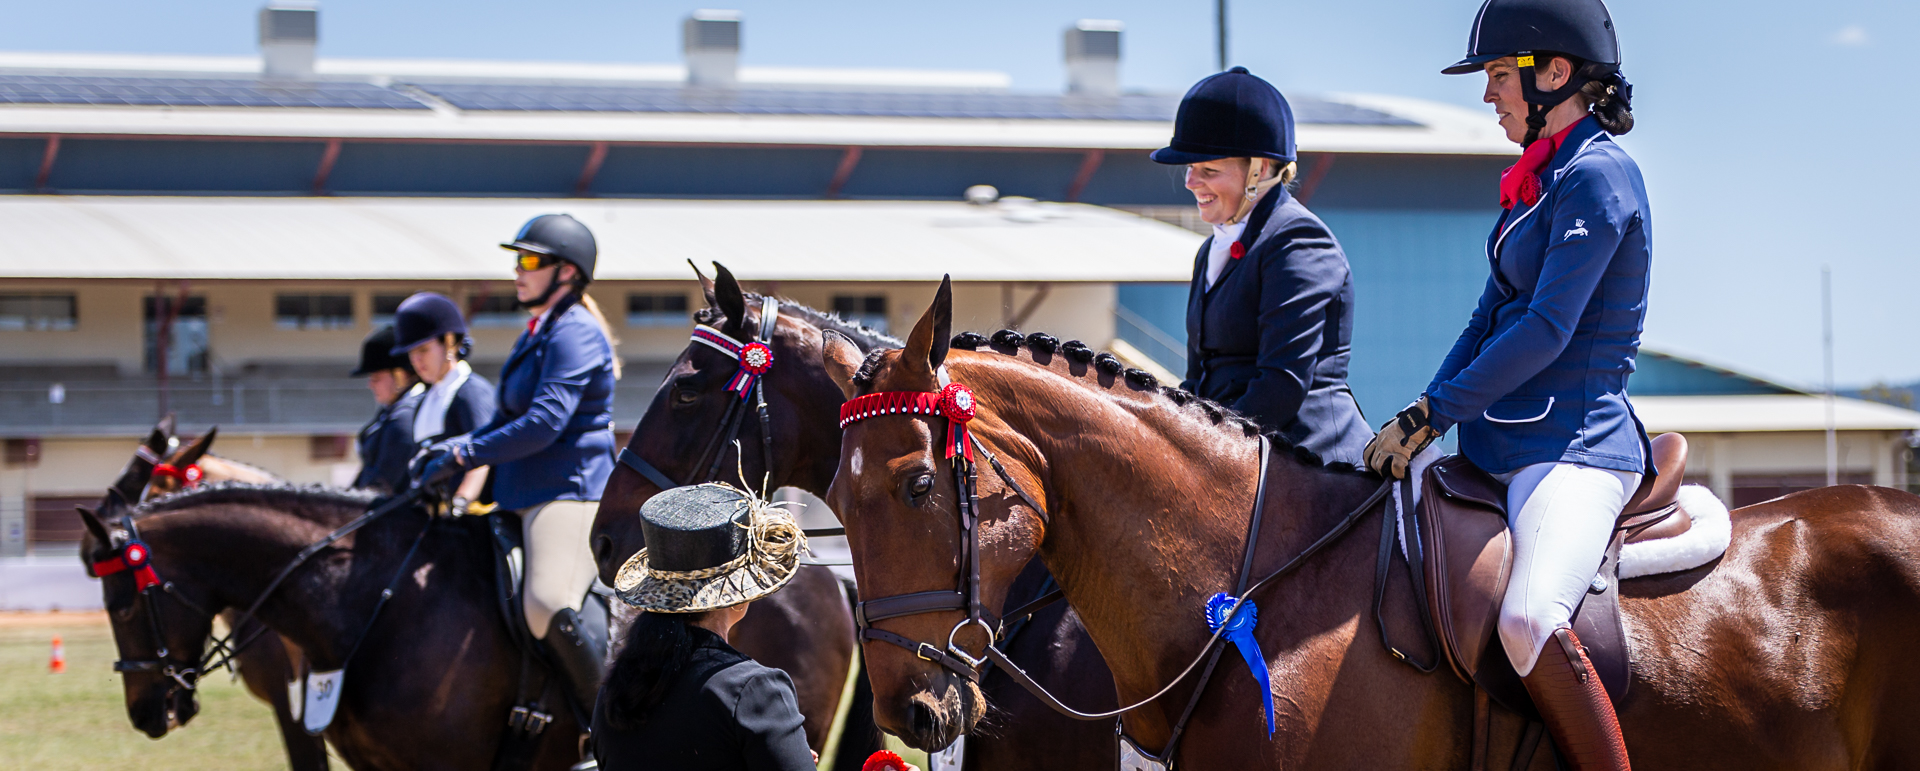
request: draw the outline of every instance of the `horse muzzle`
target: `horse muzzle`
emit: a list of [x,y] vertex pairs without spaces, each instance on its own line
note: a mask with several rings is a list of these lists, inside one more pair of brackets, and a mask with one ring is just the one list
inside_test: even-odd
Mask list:
[[886,731],[900,737],[909,747],[934,752],[949,745],[959,736],[972,730],[984,714],[985,700],[977,684],[942,670],[926,680],[927,686],[883,702],[876,693],[875,720]]

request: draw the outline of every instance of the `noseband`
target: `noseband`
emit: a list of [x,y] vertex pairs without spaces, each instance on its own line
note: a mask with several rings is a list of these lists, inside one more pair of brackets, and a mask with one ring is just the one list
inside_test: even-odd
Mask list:
[[[773,468],[772,443],[769,414],[761,378],[769,372],[775,360],[770,345],[779,319],[779,303],[773,296],[762,297],[761,314],[756,334],[741,342],[713,327],[702,324],[695,327],[691,337],[692,342],[704,345],[736,358],[741,367],[726,383],[726,390],[737,395],[728,405],[716,432],[695,460],[694,468],[705,466],[705,472],[687,484],[698,484],[710,481],[718,475],[726,446],[736,440],[751,397],[761,426],[764,472],[770,476]],[[622,448],[618,456],[619,462],[639,473],[663,491],[684,486],[629,448]],[[743,485],[753,487],[749,481],[742,480]]]

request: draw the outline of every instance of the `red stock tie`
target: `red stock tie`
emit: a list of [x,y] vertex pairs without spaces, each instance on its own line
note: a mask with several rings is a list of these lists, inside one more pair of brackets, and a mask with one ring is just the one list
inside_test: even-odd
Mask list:
[[1513,209],[1517,203],[1531,206],[1538,202],[1543,190],[1539,173],[1551,160],[1569,133],[1580,122],[1576,122],[1551,137],[1537,140],[1528,146],[1519,160],[1502,174],[1500,186],[1500,202],[1504,209]]

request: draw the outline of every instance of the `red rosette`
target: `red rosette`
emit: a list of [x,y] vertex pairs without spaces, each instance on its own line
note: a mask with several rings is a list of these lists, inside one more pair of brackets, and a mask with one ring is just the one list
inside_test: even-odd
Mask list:
[[941,413],[951,421],[957,423],[965,423],[974,418],[976,413],[976,404],[973,392],[961,383],[951,383],[940,391],[939,406]]
[[755,341],[742,346],[740,350],[739,359],[742,368],[756,375],[761,375],[769,371],[774,359],[773,353],[769,346],[761,342]]
[[136,541],[128,544],[123,551],[123,558],[128,568],[137,569],[146,565],[150,558],[150,555],[143,543]]
[[1229,251],[1231,258],[1237,260],[1243,258],[1246,252],[1246,248],[1243,243],[1236,241],[1230,245]]
[[898,754],[887,750],[882,750],[876,752],[866,760],[862,767],[862,771],[906,771],[908,765]]

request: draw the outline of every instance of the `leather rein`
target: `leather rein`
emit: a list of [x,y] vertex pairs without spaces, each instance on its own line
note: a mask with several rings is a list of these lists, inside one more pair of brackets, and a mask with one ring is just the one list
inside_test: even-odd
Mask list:
[[[1205,663],[1200,680],[1160,756],[1170,760],[1187,723],[1198,704],[1224,647],[1225,624],[1216,630],[1187,666],[1159,691],[1132,704],[1102,712],[1082,712],[1069,707],[1039,684],[994,644],[1002,638],[1005,619],[1023,617],[1060,598],[1058,589],[1003,616],[999,627],[987,622],[988,613],[979,596],[980,572],[979,507],[974,449],[983,456],[1009,487],[1050,527],[1051,516],[1009,473],[966,424],[976,415],[973,393],[963,385],[951,382],[944,365],[935,370],[942,390],[935,392],[880,392],[856,397],[841,408],[841,429],[861,420],[892,414],[946,416],[949,425],[944,445],[955,484],[962,558],[967,571],[957,591],[929,591],[864,600],[855,609],[861,640],[879,640],[907,650],[978,684],[981,667],[990,662],[1004,669],[1017,684],[1061,715],[1087,721],[1119,717],[1161,699]],[[1264,435],[1260,437],[1258,484],[1237,582],[1236,601],[1222,617],[1231,619],[1254,593],[1292,571],[1347,532],[1364,515],[1385,498],[1393,486],[1388,479],[1325,534],[1275,570],[1248,585],[1263,512],[1270,443]],[[967,616],[950,630],[945,649],[872,626],[878,622],[907,615],[960,611]],[[955,642],[961,630],[977,625],[989,635],[982,655],[976,658]]]

